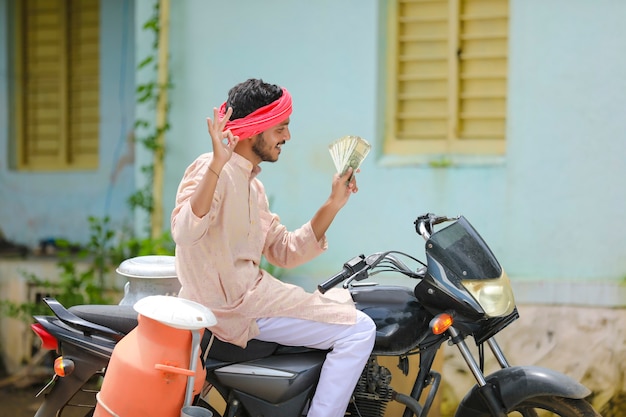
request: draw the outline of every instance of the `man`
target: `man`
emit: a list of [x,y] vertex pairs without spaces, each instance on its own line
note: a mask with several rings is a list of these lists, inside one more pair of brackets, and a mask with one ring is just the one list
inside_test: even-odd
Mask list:
[[277,161],[284,145],[290,138],[289,124],[292,107],[291,95],[286,89],[255,79],[250,79],[233,87],[219,110],[214,108],[213,119],[207,119],[214,152],[201,155],[188,167],[180,184],[171,220],[172,235],[176,243],[176,270],[182,285],[180,296],[200,303],[210,308],[217,318],[217,325],[210,329],[220,340],[244,347],[251,338],[288,345],[332,350],[328,353],[308,415],[312,417],[343,416],[354,388],[373,346],[376,327],[369,317],[355,308],[347,289],[333,289],[325,294],[305,292],[302,288],[278,280],[259,267],[262,254],[271,264],[289,269],[310,260],[327,248],[325,233],[339,211],[347,202],[351,194],[357,192],[356,180],[351,169],[342,176],[335,174],[330,195],[311,220],[295,231],[288,231],[277,215],[270,212],[264,187],[257,177],[261,170],[259,163]]

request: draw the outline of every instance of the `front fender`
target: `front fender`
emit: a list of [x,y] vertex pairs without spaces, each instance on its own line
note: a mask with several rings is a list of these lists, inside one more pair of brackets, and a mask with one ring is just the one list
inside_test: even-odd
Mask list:
[[[529,398],[543,396],[555,396],[576,399],[583,399],[592,393],[589,389],[566,375],[549,369],[531,366],[517,366],[498,370],[486,377],[487,384],[495,388],[496,396],[500,398],[507,411],[511,407]],[[480,393],[481,388],[475,385],[467,394],[461,402],[454,417],[471,417],[488,416],[489,412]]]

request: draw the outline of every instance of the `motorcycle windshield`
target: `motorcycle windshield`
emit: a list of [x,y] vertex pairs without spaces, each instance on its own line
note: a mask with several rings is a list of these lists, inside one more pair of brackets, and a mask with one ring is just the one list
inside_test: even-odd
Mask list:
[[[459,280],[473,280],[496,279],[502,275],[502,269],[499,263],[487,245],[476,231],[464,217],[460,217],[456,222],[432,234],[426,245],[426,253],[446,270],[449,278],[455,277]],[[459,284],[458,280],[455,285]]]

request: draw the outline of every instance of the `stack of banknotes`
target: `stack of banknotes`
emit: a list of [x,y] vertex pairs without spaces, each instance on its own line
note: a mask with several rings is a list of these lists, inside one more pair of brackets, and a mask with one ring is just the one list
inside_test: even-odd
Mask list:
[[340,138],[332,142],[329,146],[329,151],[338,173],[343,175],[349,167],[352,167],[354,173],[358,169],[372,147],[366,140],[358,136],[349,135]]

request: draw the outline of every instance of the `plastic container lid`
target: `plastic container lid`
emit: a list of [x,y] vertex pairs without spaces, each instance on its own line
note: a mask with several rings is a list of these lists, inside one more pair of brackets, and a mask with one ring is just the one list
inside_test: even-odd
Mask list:
[[155,255],[148,255],[146,256],[140,256],[124,260],[119,266],[116,271],[119,274],[125,277],[138,278],[173,278],[177,277],[175,269],[175,256]]
[[215,325],[218,322],[210,309],[198,303],[177,297],[160,295],[153,295],[141,299],[134,304],[134,309],[140,314],[174,328],[188,330],[197,330]]

